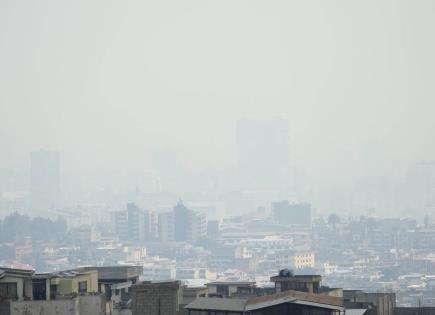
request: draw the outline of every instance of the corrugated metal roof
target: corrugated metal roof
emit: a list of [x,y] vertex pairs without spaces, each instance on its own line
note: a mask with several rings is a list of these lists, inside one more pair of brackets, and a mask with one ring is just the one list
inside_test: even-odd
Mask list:
[[199,298],[187,305],[185,308],[189,309],[202,310],[208,310],[229,311],[235,311],[242,312],[245,310],[245,306],[248,299],[230,298]]
[[[280,293],[258,297],[244,298],[199,298],[186,306],[187,309],[206,310],[237,311],[250,311],[286,303],[291,303],[303,305],[312,306],[328,309],[340,310],[340,311],[344,310],[343,303],[341,298],[329,296],[322,294],[313,294],[296,291],[286,291]],[[351,314],[354,315],[364,315],[362,314]]]
[[15,277],[29,277],[33,275],[34,274],[34,270],[20,269],[10,268],[0,267],[0,276],[3,276],[1,277],[8,275]]
[[303,301],[321,304],[341,307],[343,306],[343,302],[342,298],[330,296],[323,294],[315,294],[297,291],[290,290],[274,294],[251,298],[248,303],[248,305],[256,304],[261,303],[266,303],[275,300],[285,299]]
[[217,281],[213,282],[210,282],[206,284],[207,286],[216,285],[230,285],[245,286],[249,285],[252,286],[256,284],[256,282],[254,281]]
[[366,314],[364,313],[368,310],[366,309],[346,309],[345,312],[346,315],[361,315]]

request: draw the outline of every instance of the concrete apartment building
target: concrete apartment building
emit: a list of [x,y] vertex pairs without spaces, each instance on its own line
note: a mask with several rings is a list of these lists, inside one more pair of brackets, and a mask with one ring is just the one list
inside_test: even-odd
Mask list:
[[281,270],[278,276],[271,277],[270,280],[275,283],[276,292],[281,292],[289,290],[293,290],[311,293],[321,293],[321,275],[294,275],[291,271],[287,270]]
[[34,271],[4,268],[0,268],[0,309],[2,315],[64,314],[78,315],[85,314],[105,314],[104,299],[102,295],[98,293],[98,282],[97,271],[93,270],[85,271],[80,271],[74,270],[42,274],[35,274]]
[[359,315],[432,315],[434,308],[429,307],[411,308],[395,306],[395,293],[369,293],[358,290],[345,290],[338,288],[330,288],[321,286],[321,277],[317,275],[296,276],[286,270],[282,270],[279,275],[270,279],[275,282],[275,288],[268,289],[256,286],[256,282],[224,282],[220,281],[209,283],[205,286],[191,287],[181,286],[180,281],[141,282],[132,287],[132,315],[140,314],[159,315],[266,315]]
[[138,282],[139,278],[142,274],[142,266],[112,266],[107,267],[87,267],[64,271],[38,274],[31,270],[0,268],[0,315],[23,315],[44,314],[79,315],[122,314],[131,313],[128,304],[132,299],[130,290],[131,286]]
[[321,275],[294,275],[290,270],[281,270],[277,276],[271,277],[271,281],[275,283],[275,287],[257,287],[256,282],[244,281],[217,281],[198,286],[183,286],[180,281],[151,281],[139,282],[139,278],[142,273],[142,267],[131,266],[88,267],[52,273],[38,274],[28,270],[0,268],[0,314],[10,315],[63,314],[80,315],[84,314],[137,315],[141,314],[154,315],[243,315],[247,314],[254,315],[292,314],[309,315],[389,315],[432,314],[433,308],[396,308],[394,293],[368,293],[358,290],[345,290],[325,287],[321,286]]
[[255,282],[249,281],[217,281],[215,282],[211,282],[206,284],[208,291],[208,296],[213,297],[227,297],[254,294],[256,286]]
[[119,240],[128,244],[137,244],[149,241],[172,242],[185,242],[194,244],[207,235],[207,217],[202,213],[188,209],[180,200],[171,212],[162,212],[157,214],[150,210],[139,208],[135,203],[128,203],[125,211],[118,211],[112,212],[112,219],[115,231],[118,236]]
[[359,290],[343,290],[344,303],[346,307],[354,309],[358,308],[361,309],[367,309],[366,315],[394,315],[396,307],[396,297],[395,293],[369,293]]
[[138,243],[148,241],[154,241],[157,237],[157,219],[154,212],[146,209],[142,209],[133,203],[127,203],[125,211],[116,211],[112,213],[112,218],[115,230],[120,240],[129,243]]
[[182,242],[187,242],[193,244],[197,243],[201,238],[207,236],[207,223],[206,216],[202,213],[191,210],[186,207],[181,200],[180,200],[174,208],[173,210],[174,216],[174,229],[175,241]]
[[4,300],[8,299],[16,301],[22,301],[27,298],[31,298],[33,293],[32,292],[32,277],[34,273],[33,271],[16,269],[4,268],[0,268],[0,299]]
[[158,237],[159,241],[164,243],[171,242],[175,241],[175,232],[174,213],[172,212],[163,212],[158,214]]
[[131,287],[139,281],[139,277],[143,274],[143,266],[103,266],[101,267],[89,267],[81,268],[81,270],[93,270],[97,272],[98,282],[98,291],[105,296],[105,310],[106,314],[120,314],[129,307],[128,305],[132,297],[131,292]]

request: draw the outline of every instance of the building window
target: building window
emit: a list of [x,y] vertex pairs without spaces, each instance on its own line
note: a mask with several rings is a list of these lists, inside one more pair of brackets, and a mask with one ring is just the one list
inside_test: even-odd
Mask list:
[[228,285],[216,285],[216,289],[217,295],[222,296],[229,296],[229,289]]
[[13,299],[17,299],[18,298],[17,293],[17,283],[0,283],[0,297],[5,298]]
[[87,281],[80,281],[78,284],[78,289],[79,293],[86,293],[87,291]]

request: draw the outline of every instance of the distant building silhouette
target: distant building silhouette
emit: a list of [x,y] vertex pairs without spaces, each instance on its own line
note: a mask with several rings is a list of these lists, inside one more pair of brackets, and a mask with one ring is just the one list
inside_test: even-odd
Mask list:
[[201,213],[188,209],[180,200],[174,208],[174,223],[175,241],[183,241],[188,242],[193,244],[197,242],[200,238],[206,236],[207,232],[207,223],[205,215]]
[[272,203],[272,211],[273,217],[275,221],[284,224],[292,224],[311,225],[311,205],[307,203],[295,203],[291,204],[286,200],[284,201]]
[[286,186],[286,181],[288,181],[289,163],[289,132],[288,121],[283,119],[263,120],[251,120],[243,119],[238,122],[236,139],[237,145],[237,156],[238,168],[240,172],[243,188],[254,189],[265,189],[276,188],[281,189]]
[[55,151],[40,150],[40,151],[31,152],[30,157],[30,206],[32,210],[48,210],[58,208],[61,204],[60,172],[60,157],[59,152]]
[[174,233],[175,235],[174,213],[172,212],[161,212],[158,216],[158,238],[160,242],[173,242],[175,239]]
[[136,243],[147,241],[155,240],[157,236],[157,220],[154,212],[146,209],[142,209],[133,203],[127,203],[127,211],[116,211],[111,214],[114,221],[115,231],[121,241]]
[[157,185],[157,189],[160,191],[178,191],[182,187],[183,167],[182,163],[179,158],[178,153],[172,150],[167,149],[154,152],[152,156],[152,165]]

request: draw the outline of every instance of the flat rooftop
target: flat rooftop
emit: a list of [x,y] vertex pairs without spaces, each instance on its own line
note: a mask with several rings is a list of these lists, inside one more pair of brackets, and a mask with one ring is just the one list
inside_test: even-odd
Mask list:
[[215,282],[210,282],[206,284],[206,286],[221,285],[231,285],[248,286],[255,286],[256,282],[254,281],[213,281]]

